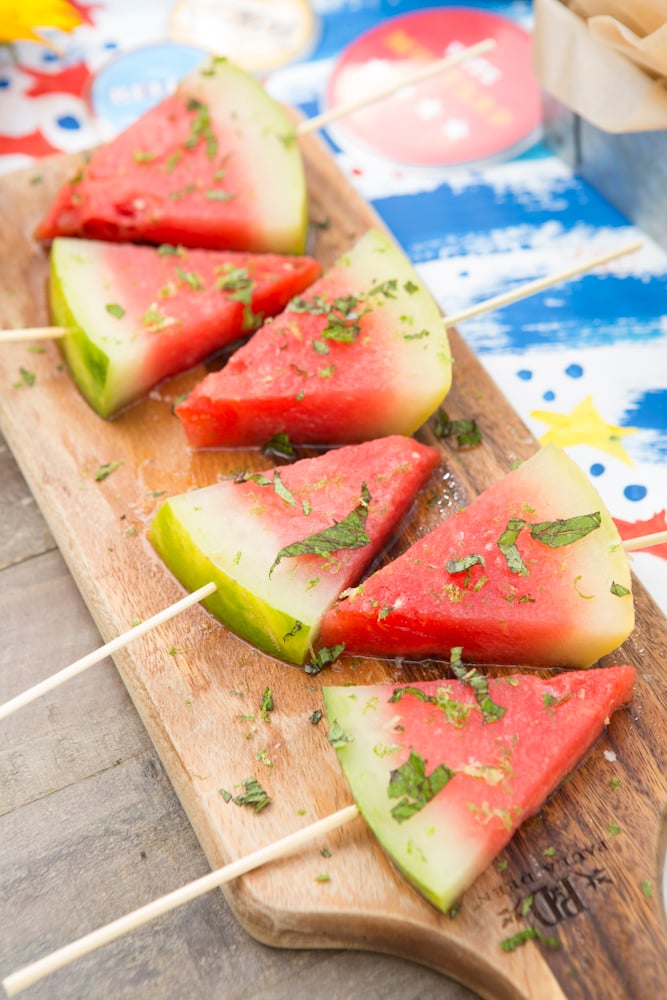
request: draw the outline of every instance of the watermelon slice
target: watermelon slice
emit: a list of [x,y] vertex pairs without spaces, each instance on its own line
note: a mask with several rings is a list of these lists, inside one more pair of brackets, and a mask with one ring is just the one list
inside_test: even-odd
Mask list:
[[391,685],[327,687],[322,690],[333,744],[357,805],[378,841],[410,883],[436,907],[446,913],[507,843],[523,820],[537,812],[547,797],[572,770],[601,733],[611,713],[631,700],[635,669],[626,665],[560,674],[548,680],[524,673],[488,681],[488,689],[479,688],[480,674],[465,680],[437,680],[396,687]]
[[390,434],[412,434],[438,407],[451,385],[451,357],[442,314],[405,256],[388,236],[372,229],[318,281],[231,358],[223,369],[206,377],[177,409],[191,447],[250,446],[264,443],[276,433],[286,433],[293,442],[329,445],[353,443]]
[[623,642],[635,626],[630,571],[617,529],[592,484],[572,459],[556,446],[548,445],[421,539],[390,564],[378,570],[327,613],[321,622],[320,641],[329,646],[344,640],[348,652],[370,655],[447,658],[451,646],[462,646],[465,658],[476,662],[587,667]]
[[48,240],[60,235],[110,240],[178,244],[203,248],[248,250],[256,252],[303,253],[307,234],[307,197],[305,176],[294,126],[281,106],[272,99],[257,79],[224,58],[216,58],[186,76],[173,94],[147,112],[112,141],[96,150],[81,171],[64,185],[36,231],[37,239]]
[[173,573],[191,591],[213,580],[218,590],[203,603],[233,631],[266,652],[288,662],[303,663],[310,654],[311,638],[323,613],[343,589],[358,580],[371,561],[389,541],[411,504],[416,493],[440,459],[437,450],[400,436],[334,450],[268,472],[226,481],[167,500],[158,511],[148,534],[153,545]]
[[50,304],[54,323],[73,329],[61,341],[61,347],[76,382],[87,401],[103,418],[114,414],[138,398],[163,379],[187,369],[257,328],[265,317],[280,312],[291,297],[311,284],[322,271],[314,258],[232,251],[191,250],[165,245],[157,248],[62,237],[53,240],[50,263]]

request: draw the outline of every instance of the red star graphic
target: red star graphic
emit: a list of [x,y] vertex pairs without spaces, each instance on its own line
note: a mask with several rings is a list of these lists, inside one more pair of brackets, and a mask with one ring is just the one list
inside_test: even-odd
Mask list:
[[25,68],[24,71],[32,77],[34,82],[26,92],[26,96],[33,97],[52,92],[61,93],[69,93],[79,97],[91,75],[84,63],[79,64],[69,67],[57,73],[43,73],[39,71]]
[[94,17],[92,16],[95,11],[102,8],[103,4],[86,4],[79,2],[76,0],[69,0],[70,5],[75,8],[82,18],[83,23],[93,26],[95,23]]
[[0,135],[0,155],[23,154],[33,157],[41,157],[60,151],[48,142],[39,129],[30,133],[19,136]]

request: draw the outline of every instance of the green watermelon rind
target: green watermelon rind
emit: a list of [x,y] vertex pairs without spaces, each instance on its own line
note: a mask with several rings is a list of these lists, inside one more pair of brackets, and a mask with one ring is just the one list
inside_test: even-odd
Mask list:
[[49,299],[51,317],[54,324],[67,329],[68,333],[60,339],[60,348],[80,392],[95,412],[106,419],[115,407],[115,394],[110,391],[108,375],[110,366],[109,354],[89,337],[79,323],[69,303],[66,291],[67,279],[62,267],[64,263],[60,252],[63,247],[62,240],[55,240],[50,258]]
[[216,586],[216,591],[202,601],[203,605],[232,631],[265,653],[293,663],[302,663],[308,654],[311,627],[288,613],[279,610],[257,597],[215,563],[195,544],[182,519],[175,511],[179,498],[165,502],[159,509],[150,528],[149,541],[180,582],[191,592],[212,581]]

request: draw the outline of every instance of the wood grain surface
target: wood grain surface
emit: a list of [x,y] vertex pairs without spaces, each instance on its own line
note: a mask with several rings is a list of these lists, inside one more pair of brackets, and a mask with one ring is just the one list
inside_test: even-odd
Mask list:
[[[502,856],[465,895],[455,919],[437,913],[401,880],[360,819],[301,853],[236,881],[224,892],[239,922],[260,942],[291,948],[351,948],[407,957],[448,975],[488,998],[633,998],[660,996],[667,967],[660,838],[667,791],[667,641],[664,617],[636,581],[637,628],[629,640],[604,663],[635,663],[639,677],[632,707],[614,715],[608,730],[579,769],[535,818],[524,825]],[[347,804],[351,798],[321,724],[308,720],[321,703],[321,684],[433,677],[443,669],[436,664],[419,667],[348,658],[315,678],[257,653],[197,607],[128,646],[114,661],[211,866],[219,866]],[[190,452],[171,406],[202,374],[201,369],[161,385],[148,399],[111,422],[100,421],[78,394],[53,343],[34,354],[26,343],[0,346],[0,425],[103,638],[109,639],[183,595],[145,539],[145,530],[162,497],[210,482],[234,469],[270,465],[258,452]],[[442,465],[422,496],[393,551],[399,551],[451,509],[466,503],[537,445],[455,330],[451,332],[455,382],[446,402],[449,417],[477,418],[483,433],[483,446],[462,453],[441,442]],[[0,326],[38,326],[48,322],[45,295],[47,252],[32,241],[31,231],[63,178],[75,168],[73,158],[58,157],[0,181]],[[327,265],[379,219],[344,179],[317,136],[301,140],[308,173],[314,253]],[[232,789],[252,774],[272,796],[271,806],[258,814],[224,802],[219,789]],[[499,943],[531,924],[561,943],[557,949],[533,940],[509,953]],[[262,722],[258,710],[265,687],[271,687],[276,709]],[[122,463],[108,479],[95,481],[95,471],[108,462]],[[33,385],[21,384],[21,366],[35,373]],[[436,440],[427,425],[417,436],[431,444]],[[7,696],[23,690],[19,671]]]

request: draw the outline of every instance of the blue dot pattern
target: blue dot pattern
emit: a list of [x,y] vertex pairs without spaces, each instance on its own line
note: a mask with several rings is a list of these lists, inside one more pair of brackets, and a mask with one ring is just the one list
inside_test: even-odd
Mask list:
[[73,115],[67,114],[69,115],[64,115],[56,119],[58,126],[68,131],[74,131],[81,128],[81,123],[78,118]]

